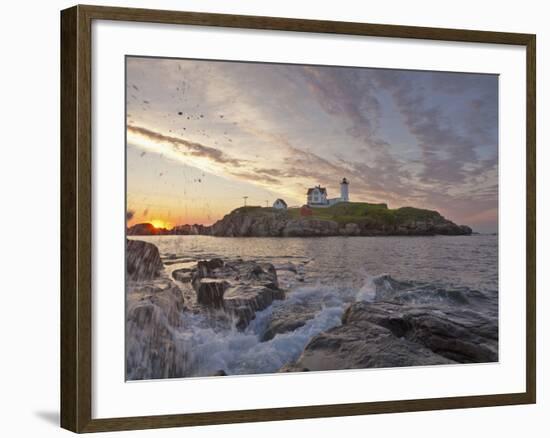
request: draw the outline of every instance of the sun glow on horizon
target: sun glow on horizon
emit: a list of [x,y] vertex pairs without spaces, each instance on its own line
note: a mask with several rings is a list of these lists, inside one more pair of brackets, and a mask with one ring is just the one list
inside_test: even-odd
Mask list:
[[160,219],[154,219],[150,221],[149,221],[155,228],[160,229],[164,228],[168,229],[172,228],[172,225],[168,222],[164,221]]

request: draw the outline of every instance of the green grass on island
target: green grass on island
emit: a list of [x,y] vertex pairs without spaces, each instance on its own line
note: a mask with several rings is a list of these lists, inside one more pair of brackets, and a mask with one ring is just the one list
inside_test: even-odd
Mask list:
[[300,208],[289,208],[286,210],[277,210],[271,207],[251,206],[241,207],[232,211],[231,214],[270,215],[274,213],[285,214],[294,219],[317,220],[329,220],[341,223],[353,223],[372,222],[390,225],[403,223],[413,221],[423,221],[429,219],[442,219],[441,215],[436,211],[409,207],[403,207],[396,209],[389,209],[385,203],[376,204],[361,202],[342,202],[331,206],[322,208],[316,207],[311,208],[312,212],[312,216],[301,216],[300,212]]

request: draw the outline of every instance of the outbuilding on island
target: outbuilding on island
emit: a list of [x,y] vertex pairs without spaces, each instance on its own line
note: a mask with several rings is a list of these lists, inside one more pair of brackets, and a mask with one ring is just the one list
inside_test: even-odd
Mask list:
[[287,204],[283,199],[279,198],[273,204],[273,208],[278,209],[285,209],[287,208]]

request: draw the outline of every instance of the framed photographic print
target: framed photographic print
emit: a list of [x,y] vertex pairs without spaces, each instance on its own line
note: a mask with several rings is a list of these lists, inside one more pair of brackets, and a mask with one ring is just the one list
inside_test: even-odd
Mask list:
[[86,6],[76,6],[61,12],[62,225],[61,356],[61,421],[64,428],[77,432],[151,428],[535,403],[535,35],[525,34]]

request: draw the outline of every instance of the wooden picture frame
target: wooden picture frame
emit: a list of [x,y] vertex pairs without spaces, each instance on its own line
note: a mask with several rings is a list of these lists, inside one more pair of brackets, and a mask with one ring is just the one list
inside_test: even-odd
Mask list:
[[[535,76],[536,36],[529,34],[510,33],[297,19],[89,6],[76,6],[61,12],[61,427],[76,432],[89,432],[280,420],[374,414],[536,403],[536,366],[535,219],[536,215],[535,194],[536,80]],[[91,71],[92,67],[91,28],[92,20],[106,20],[287,31],[353,35],[512,45],[524,46],[526,50],[526,90],[527,206],[525,214],[527,219],[526,350],[526,391],[520,393],[342,404],[171,415],[92,419],[92,272],[91,268],[92,228],[92,159],[91,152],[92,112]]]

